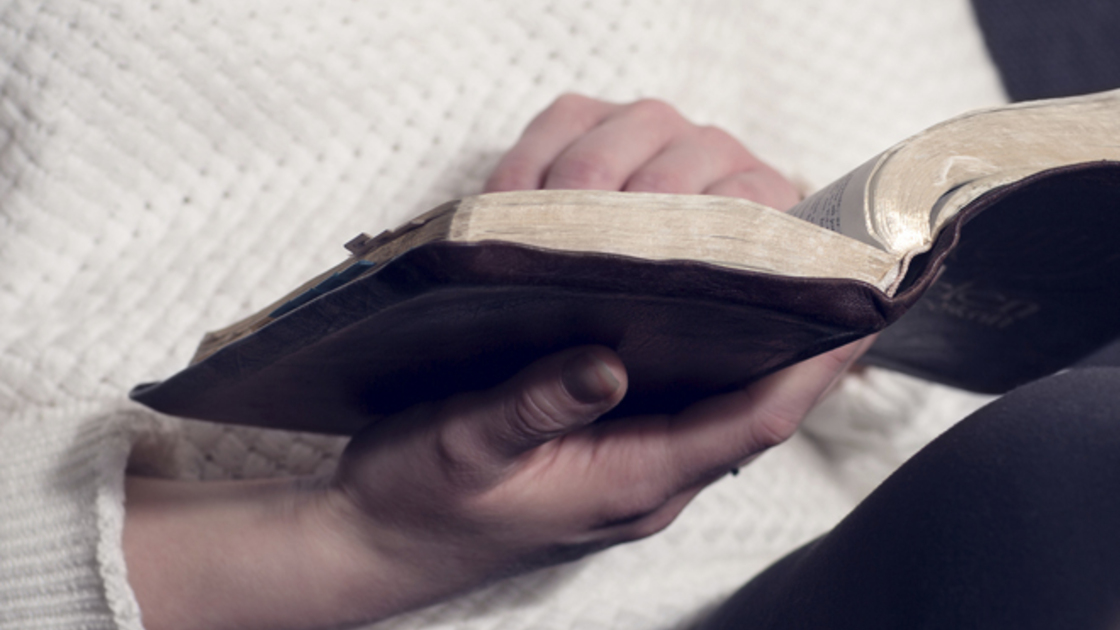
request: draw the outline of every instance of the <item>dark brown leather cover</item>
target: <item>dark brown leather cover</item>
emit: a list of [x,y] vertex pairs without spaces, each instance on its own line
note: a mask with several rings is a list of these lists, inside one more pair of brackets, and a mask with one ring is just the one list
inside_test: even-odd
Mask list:
[[[631,390],[613,415],[675,411],[702,397],[734,389],[783,367],[880,330],[899,318],[934,283],[940,269],[962,243],[960,227],[990,207],[1018,206],[1033,197],[1035,188],[1068,192],[1115,210],[1120,181],[1120,165],[1062,169],[989,194],[974,203],[939,236],[932,250],[913,265],[903,290],[892,300],[870,285],[853,281],[777,277],[686,261],[655,262],[608,255],[562,253],[494,242],[474,244],[433,243],[408,252],[373,273],[318,298],[165,381],[135,387],[131,397],[164,413],[209,420],[332,433],[351,434],[373,419],[420,402],[495,385],[544,354],[579,344],[604,344],[617,350],[628,368]],[[905,354],[914,345],[905,332],[883,345],[876,361],[936,378],[943,368],[952,372],[969,343],[933,342],[925,325],[916,358]],[[1090,309],[1098,321],[1103,308],[1114,304],[1120,280],[1113,255],[1104,266],[1112,284],[1084,286],[1076,296],[1102,306]],[[1104,239],[1110,244],[1119,242],[1113,211]],[[1116,333],[1116,310],[1100,328]],[[942,351],[954,357],[947,363],[938,363]],[[1023,364],[1027,372],[1038,374],[1039,366]],[[1055,328],[1069,325],[1065,312]],[[1100,332],[1084,336],[1095,344]],[[1078,320],[1076,331],[1091,326]]]

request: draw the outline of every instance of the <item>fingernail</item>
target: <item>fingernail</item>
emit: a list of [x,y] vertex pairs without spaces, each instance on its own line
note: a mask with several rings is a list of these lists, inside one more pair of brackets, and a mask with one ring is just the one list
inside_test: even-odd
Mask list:
[[602,401],[613,395],[621,385],[607,364],[592,352],[582,352],[568,360],[562,368],[562,383],[567,392],[576,400],[583,403],[593,403]]

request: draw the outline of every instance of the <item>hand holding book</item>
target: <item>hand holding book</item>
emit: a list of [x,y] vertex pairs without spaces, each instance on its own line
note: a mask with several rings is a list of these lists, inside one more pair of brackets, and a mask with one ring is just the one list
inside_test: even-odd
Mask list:
[[[743,199],[701,194],[568,190],[498,192],[451,201],[394,230],[348,242],[351,257],[260,312],[204,338],[191,366],[161,383],[136,386],[132,397],[166,413],[216,421],[352,434],[374,418],[461,392],[492,388],[538,357],[579,345],[604,345],[620,353],[630,376],[629,394],[611,414],[672,413],[708,396],[733,391],[778,370],[886,328],[866,360],[956,386],[995,394],[1061,369],[1117,337],[1120,296],[1120,257],[1114,245],[1120,225],[1120,91],[969,112],[901,142],[785,212]],[[659,104],[612,106],[567,97],[539,118],[492,178],[491,188],[558,185],[573,178],[583,185],[699,192],[735,190],[789,204],[793,189],[718,132],[689,125]],[[671,132],[640,132],[643,120]],[[635,133],[636,142],[618,142],[621,133]]]
[[[377,619],[436,601],[511,574],[568,560],[617,543],[647,536],[665,527],[705,485],[793,434],[802,418],[865,345],[852,344],[780,371],[744,389],[697,402],[678,414],[629,417],[603,423],[593,422],[625,398],[629,378],[619,355],[601,345],[574,348],[540,359],[500,386],[418,405],[370,424],[353,438],[335,475],[325,483],[291,480],[205,484],[131,479],[125,544],[130,576],[147,623],[158,626],[189,620],[204,602],[212,627],[271,628],[331,625]],[[660,103],[621,107],[568,96],[544,113],[490,179],[490,187],[505,187],[526,182],[633,186],[686,181],[688,188],[668,192],[743,191],[792,202],[793,187],[720,132],[693,127]],[[571,180],[569,159],[576,159],[575,172],[610,173],[594,182]],[[656,174],[667,162],[677,173],[675,179]],[[199,558],[221,558],[220,572]],[[588,128],[570,126],[571,119],[584,121]],[[191,573],[193,567],[205,570],[205,579]]]
[[[1117,335],[1120,264],[1114,245],[1120,226],[1120,154],[1115,144],[1120,94],[1111,93],[965,115],[889,150],[795,208],[808,222],[746,201],[702,195],[567,191],[499,193],[453,202],[398,230],[350,244],[353,258],[257,315],[206,338],[194,365],[161,384],[137,388],[134,397],[165,411],[214,420],[357,434],[336,476],[323,485],[302,480],[185,487],[170,482],[132,481],[125,543],[141,601],[173,602],[172,612],[194,611],[199,600],[238,627],[383,617],[501,577],[654,532],[669,522],[706,483],[785,437],[862,347],[841,346],[911,313],[879,339],[877,361],[997,390],[1052,371]],[[697,193],[739,177],[744,152],[720,153],[719,136],[682,124],[656,142],[620,143],[610,130],[651,112],[586,102],[592,113],[580,114],[579,98],[560,102],[501,165],[490,186],[503,187],[503,178],[545,186],[555,174],[590,174],[617,188],[653,181],[688,182]],[[690,147],[701,149],[683,162],[705,175],[671,180],[655,175],[665,155]],[[190,568],[208,565],[166,558],[167,549],[195,560],[220,554],[223,573],[190,576]],[[726,155],[712,171],[699,155]],[[237,586],[268,581],[267,587],[240,594]],[[548,152],[533,149],[536,136],[553,142]],[[330,598],[295,597],[311,589]],[[603,412],[617,416],[610,422],[592,422]],[[591,157],[610,167],[587,169]]]

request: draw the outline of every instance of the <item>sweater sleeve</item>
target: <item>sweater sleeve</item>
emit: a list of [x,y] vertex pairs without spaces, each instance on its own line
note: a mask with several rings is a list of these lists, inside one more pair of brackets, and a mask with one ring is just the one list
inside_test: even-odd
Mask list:
[[133,440],[154,424],[145,414],[104,405],[76,404],[53,406],[30,405],[22,409],[9,407],[0,421],[0,628],[36,629],[41,628],[140,629],[140,612],[128,584],[120,541],[124,517],[123,481],[126,462]]

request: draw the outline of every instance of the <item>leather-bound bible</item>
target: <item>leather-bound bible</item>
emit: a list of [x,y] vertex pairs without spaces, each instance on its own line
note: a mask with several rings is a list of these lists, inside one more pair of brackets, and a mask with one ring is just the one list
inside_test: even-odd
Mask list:
[[496,385],[542,355],[579,344],[602,344],[617,350],[627,367],[631,386],[615,415],[673,412],[704,397],[737,388],[778,369],[881,330],[867,361],[986,393],[1002,391],[1067,366],[1120,334],[1120,91],[1082,97],[1027,103],[972,113],[944,122],[886,151],[785,213],[746,201],[722,197],[579,191],[538,191],[488,194],[449,202],[390,232],[349,242],[350,257],[254,316],[205,337],[191,366],[161,382],[136,386],[132,398],[163,412],[192,418],[345,434],[410,405]]

